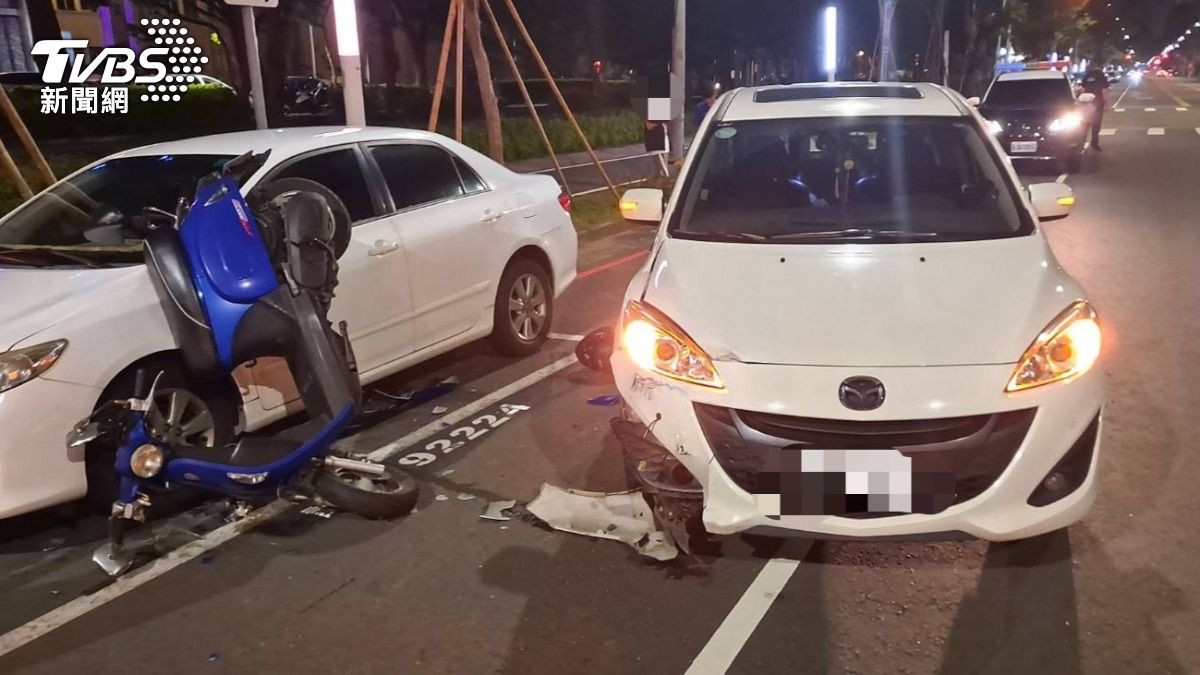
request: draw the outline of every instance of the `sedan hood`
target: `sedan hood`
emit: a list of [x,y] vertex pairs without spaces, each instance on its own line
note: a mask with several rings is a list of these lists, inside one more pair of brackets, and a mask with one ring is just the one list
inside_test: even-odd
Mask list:
[[132,275],[145,274],[142,265],[108,269],[0,268],[0,344],[0,351],[6,351],[36,334],[44,333],[45,340],[57,339],[53,334],[53,327],[72,318],[95,302],[120,302],[120,295],[108,296],[94,291]]
[[1040,235],[1001,240],[956,243],[815,246],[720,243],[665,239],[650,273],[644,299],[674,320],[717,361],[732,360],[749,363],[857,367],[895,367],[1001,364],[1015,363],[1043,328],[1082,293],[1060,268]]

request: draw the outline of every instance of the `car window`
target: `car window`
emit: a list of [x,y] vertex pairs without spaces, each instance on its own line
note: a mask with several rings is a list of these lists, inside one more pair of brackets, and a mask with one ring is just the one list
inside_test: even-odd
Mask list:
[[672,236],[789,243],[940,241],[1001,238],[1032,232],[1033,222],[1018,207],[1017,193],[979,129],[967,118],[898,117],[894,118],[804,118],[719,124],[705,141],[670,229]]
[[1054,105],[1071,103],[1074,97],[1069,83],[1065,79],[1027,80],[998,80],[988,93],[985,104],[991,106],[1004,106],[1008,107]]
[[448,152],[433,146],[416,144],[373,145],[371,152],[382,173],[397,210],[402,210],[464,195],[466,191],[455,166],[454,159]]
[[114,207],[127,216],[139,215],[147,206],[173,212],[180,197],[192,198],[199,178],[220,168],[233,156],[217,155],[166,155],[117,158],[102,162],[41,193],[16,211],[0,225],[0,245],[71,246],[91,246],[82,233],[92,225],[93,216],[101,206]]
[[355,223],[373,218],[378,215],[373,204],[369,187],[354,150],[349,147],[305,157],[286,166],[274,178],[292,177],[308,179],[324,185],[338,196],[345,205]]
[[468,195],[487,190],[486,186],[472,168],[464,161],[459,157],[455,156],[454,160],[459,172],[465,190]]

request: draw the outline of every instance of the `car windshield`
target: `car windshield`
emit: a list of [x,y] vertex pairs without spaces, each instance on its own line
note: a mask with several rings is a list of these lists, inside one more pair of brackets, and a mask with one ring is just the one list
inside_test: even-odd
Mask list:
[[101,208],[113,207],[127,216],[141,214],[148,206],[173,213],[179,197],[190,197],[200,177],[219,168],[233,157],[221,155],[172,155],[168,154],[111,159],[91,167],[41,193],[0,222],[0,249],[18,247],[42,247],[65,248],[77,256],[94,251],[140,251],[140,242],[133,238],[123,247],[104,247],[89,243],[83,233],[93,225],[93,218]]
[[1044,80],[1001,80],[996,82],[988,93],[984,104],[990,106],[1014,107],[1049,106],[1063,105],[1073,102],[1071,88],[1065,79],[1048,79]]
[[774,243],[787,243],[961,241],[1019,236],[1033,231],[1032,220],[1020,210],[1013,186],[977,126],[967,118],[891,117],[883,118],[805,118],[720,124],[705,142],[668,232],[678,238]]

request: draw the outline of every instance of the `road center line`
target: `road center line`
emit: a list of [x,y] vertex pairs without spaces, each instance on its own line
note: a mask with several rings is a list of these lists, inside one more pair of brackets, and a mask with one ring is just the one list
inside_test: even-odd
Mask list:
[[1114,104],[1113,109],[1119,112],[1123,111],[1118,109],[1121,103],[1132,88],[1133,84],[1130,81],[1122,94],[1117,100]]
[[768,561],[686,671],[686,675],[717,675],[725,673],[732,664],[771,606],[801,563],[797,560],[775,558]]
[[1107,129],[1102,129],[1098,134],[1103,137],[1106,136],[1115,136],[1118,130],[1114,128]]

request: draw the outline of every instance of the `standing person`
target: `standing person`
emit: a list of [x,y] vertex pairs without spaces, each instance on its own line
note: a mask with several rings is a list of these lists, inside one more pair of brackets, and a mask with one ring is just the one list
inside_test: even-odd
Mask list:
[[1092,137],[1092,148],[1097,151],[1102,151],[1100,144],[1100,132],[1106,107],[1106,91],[1110,86],[1107,77],[1100,66],[1096,66],[1091,69],[1085,77],[1081,85],[1084,92],[1093,94],[1095,98],[1093,103],[1094,109],[1091,117]]
[[712,83],[708,88],[706,97],[696,106],[694,116],[696,127],[699,128],[707,116],[710,111],[715,105],[720,92],[720,85],[716,83]]

